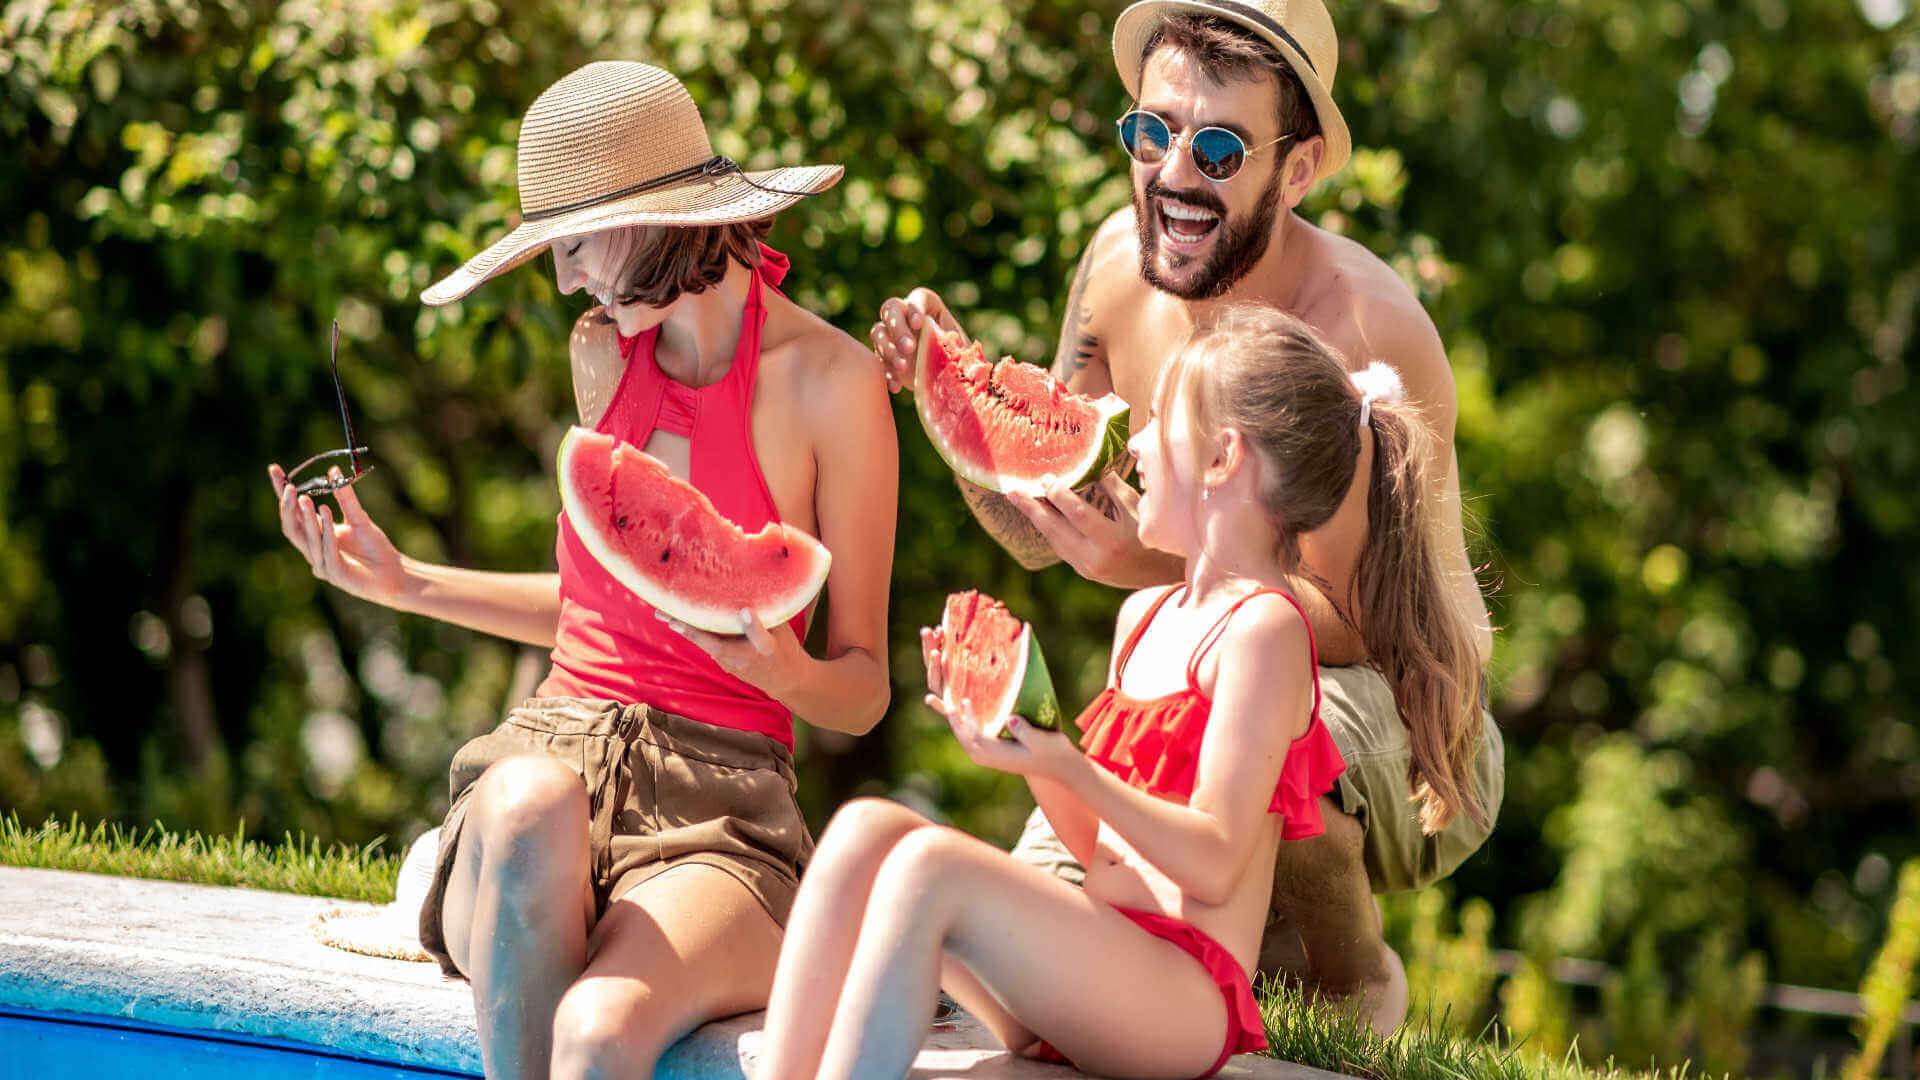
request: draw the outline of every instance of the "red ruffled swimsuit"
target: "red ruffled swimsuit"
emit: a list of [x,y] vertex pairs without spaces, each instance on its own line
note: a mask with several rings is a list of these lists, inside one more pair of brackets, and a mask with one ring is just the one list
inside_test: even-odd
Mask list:
[[[1083,732],[1082,749],[1086,756],[1136,788],[1185,805],[1192,795],[1202,740],[1212,704],[1199,688],[1198,669],[1205,654],[1220,637],[1234,613],[1247,601],[1265,592],[1283,597],[1307,618],[1297,601],[1281,590],[1261,589],[1235,602],[1205,634],[1186,667],[1187,689],[1152,699],[1137,699],[1118,690],[1126,665],[1145,630],[1176,589],[1169,589],[1156,601],[1123,644],[1113,682],[1083,712],[1077,721]],[[1308,730],[1291,743],[1268,812],[1283,815],[1282,836],[1288,840],[1307,839],[1324,833],[1318,802],[1345,770],[1345,762],[1319,715],[1321,698],[1316,665],[1313,710]],[[1309,646],[1313,648],[1312,629],[1308,624]]]
[[[1211,702],[1199,688],[1198,667],[1207,650],[1219,639],[1232,615],[1248,600],[1266,591],[1285,598],[1307,620],[1297,601],[1281,590],[1261,589],[1237,601],[1209,628],[1186,666],[1187,689],[1152,699],[1136,699],[1118,690],[1127,663],[1147,627],[1176,589],[1170,588],[1160,596],[1125,641],[1116,665],[1114,682],[1079,717],[1084,755],[1132,786],[1183,805],[1190,801]],[[1233,1054],[1267,1049],[1261,1014],[1252,993],[1249,974],[1220,942],[1186,921],[1154,911],[1115,908],[1151,934],[1175,944],[1197,960],[1220,987],[1227,1007],[1228,1029],[1221,1054],[1204,1076],[1213,1076]],[[1282,838],[1289,840],[1310,838],[1325,832],[1318,802],[1345,770],[1345,762],[1321,719],[1317,661],[1309,622],[1309,668],[1315,672],[1314,704],[1308,730],[1291,742],[1268,811],[1282,816]],[[1040,1059],[1072,1064],[1044,1041],[1036,1049]]]

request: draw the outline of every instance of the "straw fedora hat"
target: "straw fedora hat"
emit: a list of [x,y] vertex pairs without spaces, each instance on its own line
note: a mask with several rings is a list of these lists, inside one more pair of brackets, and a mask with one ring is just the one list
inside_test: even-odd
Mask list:
[[1338,42],[1334,24],[1323,0],[1257,0],[1245,3],[1234,0],[1141,0],[1125,9],[1116,20],[1113,38],[1114,59],[1125,88],[1137,100],[1139,96],[1144,46],[1162,21],[1172,15],[1187,13],[1211,15],[1234,21],[1273,45],[1288,61],[1310,97],[1327,146],[1315,179],[1323,179],[1338,171],[1350,157],[1352,136],[1331,95],[1338,59]]
[[527,110],[518,135],[517,160],[521,221],[516,227],[421,294],[424,302],[433,306],[457,300],[489,278],[527,261],[554,240],[620,227],[640,225],[711,226],[765,218],[837,183],[844,170],[836,165],[790,167],[749,173],[714,153],[697,107],[683,85],[670,73],[645,63],[602,61],[579,68],[543,91]]
[[361,905],[332,908],[313,917],[308,926],[309,933],[322,944],[345,951],[398,960],[429,962],[433,959],[421,946],[418,934],[420,912],[433,879],[441,829],[436,827],[422,834],[409,848],[397,878],[395,901],[375,908]]

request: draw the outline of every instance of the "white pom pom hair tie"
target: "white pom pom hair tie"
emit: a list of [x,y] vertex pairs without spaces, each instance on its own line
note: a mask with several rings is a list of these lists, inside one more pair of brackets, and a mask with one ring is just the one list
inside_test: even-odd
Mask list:
[[1404,397],[1404,386],[1395,368],[1381,361],[1373,361],[1362,371],[1350,373],[1350,380],[1361,393],[1359,427],[1364,429],[1371,426],[1371,404],[1376,400],[1391,404],[1401,402]]

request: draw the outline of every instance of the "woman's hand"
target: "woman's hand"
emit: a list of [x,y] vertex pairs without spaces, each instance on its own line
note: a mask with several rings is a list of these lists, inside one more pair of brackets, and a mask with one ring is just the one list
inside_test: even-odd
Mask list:
[[750,610],[744,608],[739,612],[744,634],[737,636],[716,634],[692,627],[656,610],[656,616],[671,628],[707,652],[722,669],[780,700],[803,678],[803,668],[814,661],[805,651],[790,625],[783,623],[770,630],[762,626]]
[[971,716],[967,701],[951,707],[945,697],[941,631],[922,627],[921,638],[927,669],[929,692],[924,699],[929,708],[945,717],[964,751],[976,765],[1016,775],[1064,781],[1076,767],[1084,767],[1084,758],[1064,732],[1039,729],[1018,715],[1009,716],[1005,730],[1012,738],[987,730]]
[[[279,502],[279,516],[283,533],[307,561],[315,577],[357,597],[388,606],[396,606],[403,594],[406,576],[403,556],[362,508],[351,485],[342,486],[333,493],[341,512],[341,522],[335,523],[330,506],[317,505],[309,495],[297,494],[279,465],[269,465],[269,478]],[[336,467],[331,474],[337,478],[341,473]]]

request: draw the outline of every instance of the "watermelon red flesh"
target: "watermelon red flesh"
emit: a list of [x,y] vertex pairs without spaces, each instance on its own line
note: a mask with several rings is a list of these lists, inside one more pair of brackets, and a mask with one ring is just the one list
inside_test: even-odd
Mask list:
[[610,574],[658,610],[689,625],[722,634],[742,634],[741,608],[749,609],[763,626],[777,626],[806,608],[824,584],[831,561],[828,551],[816,539],[789,525],[771,522],[750,535],[720,514],[705,494],[676,477],[657,459],[610,436],[574,426],[562,442],[559,465],[562,500],[568,519],[586,547]]
[[993,491],[1033,491],[1048,476],[1076,487],[1092,480],[1122,453],[1127,436],[1127,405],[1115,395],[1094,398],[1072,392],[1040,367],[1005,358],[994,364],[987,363],[979,343],[966,343],[958,333],[930,330],[922,334],[915,361],[915,401],[925,429],[940,456],[964,479]]
[[942,617],[943,697],[949,708],[959,709],[990,734],[1011,737],[1004,729],[1008,716],[1018,714],[1042,729],[1058,730],[1061,718],[1046,667],[1029,625],[1013,617],[1004,605],[974,590],[949,595]]

